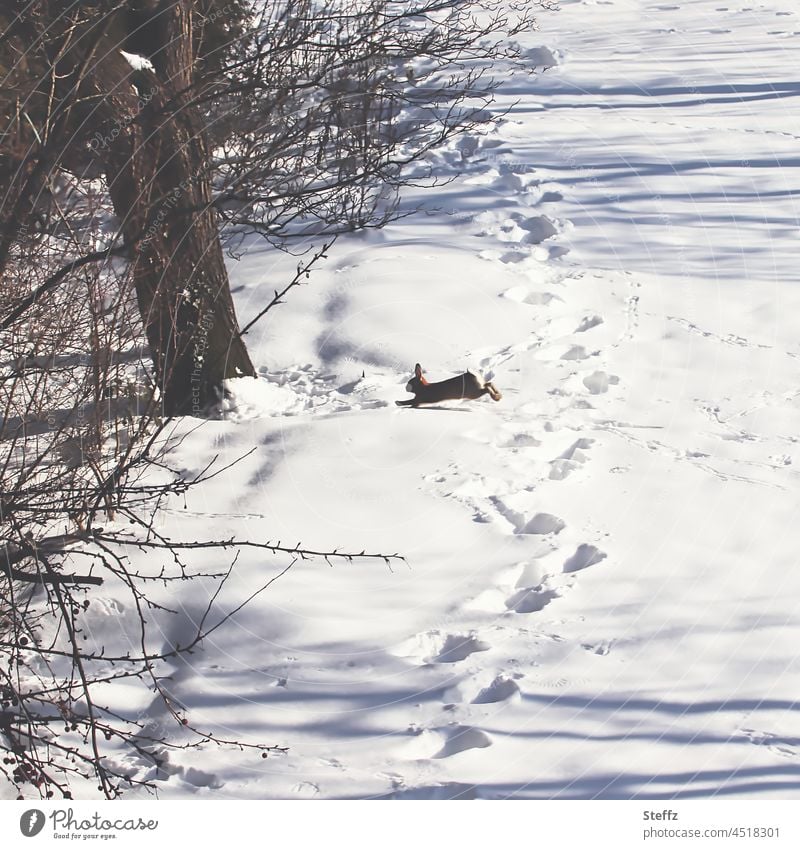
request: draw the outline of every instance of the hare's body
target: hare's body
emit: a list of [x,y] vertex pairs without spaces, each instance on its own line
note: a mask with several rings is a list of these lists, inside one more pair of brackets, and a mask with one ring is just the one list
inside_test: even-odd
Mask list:
[[492,383],[469,371],[459,376],[435,383],[429,383],[423,376],[420,364],[416,364],[414,377],[409,380],[406,387],[406,391],[414,394],[415,398],[395,403],[399,406],[409,406],[416,407],[423,404],[434,404],[446,400],[477,399],[487,394],[495,401],[499,401],[502,395]]

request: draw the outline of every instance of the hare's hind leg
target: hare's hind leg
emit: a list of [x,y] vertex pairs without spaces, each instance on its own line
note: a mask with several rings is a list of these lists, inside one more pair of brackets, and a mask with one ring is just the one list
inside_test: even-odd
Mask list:
[[396,406],[416,406],[417,402],[416,399],[408,399],[410,400],[395,401]]
[[489,394],[492,400],[497,401],[501,401],[502,395],[497,389],[491,381],[487,381],[485,385],[485,389]]

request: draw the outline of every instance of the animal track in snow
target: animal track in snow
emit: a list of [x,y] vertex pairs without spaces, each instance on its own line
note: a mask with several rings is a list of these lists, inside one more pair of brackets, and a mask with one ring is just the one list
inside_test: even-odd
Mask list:
[[561,355],[560,360],[582,360],[592,356],[583,346],[577,345],[572,345],[566,352]]
[[792,465],[793,459],[791,455],[783,454],[776,455],[768,455],[769,464],[777,468]]
[[243,391],[248,384],[238,385],[234,410],[224,409],[225,417],[246,418],[256,415],[296,415],[303,411],[313,411],[319,414],[337,413],[363,409],[371,409],[388,406],[388,402],[369,397],[378,385],[360,378],[343,383],[339,375],[333,372],[318,373],[311,364],[289,368],[280,372],[270,372],[260,369],[260,384],[254,383],[249,393]]
[[491,496],[489,500],[503,517],[513,526],[515,534],[540,535],[558,534],[566,525],[564,521],[558,517],[548,513],[536,513],[530,520],[523,514],[512,508],[502,499],[496,496]]
[[556,678],[549,678],[539,679],[535,682],[537,687],[541,687],[549,689],[561,689],[571,684],[578,683],[573,679],[569,679],[561,677]]
[[402,785],[395,788],[393,792],[374,798],[390,800],[439,800],[474,800],[484,798],[475,785],[449,781],[428,786],[408,788]]
[[465,659],[475,652],[487,651],[490,647],[488,644],[480,640],[474,635],[447,635],[437,654],[432,660],[437,663],[453,663],[461,661]]
[[511,678],[500,673],[487,687],[482,688],[475,696],[472,700],[472,704],[492,704],[511,699],[518,695],[520,691],[518,684]]
[[551,292],[533,292],[526,286],[516,286],[502,293],[502,297],[521,303],[534,306],[546,305],[555,300],[560,301],[564,300],[558,295]]
[[531,260],[540,263],[564,256],[570,252],[570,248],[563,245],[553,244],[546,245],[542,244],[535,244],[532,249],[526,249],[524,245],[501,254],[483,252],[480,256],[485,259],[496,259],[505,264],[519,264]]
[[515,357],[515,355],[536,349],[541,345],[542,341],[541,337],[537,333],[532,333],[527,339],[515,344],[506,346],[492,354],[481,359],[479,365],[485,376],[489,379],[488,374],[489,370],[494,369]]
[[182,777],[184,781],[197,787],[205,787],[213,789],[220,789],[223,785],[223,781],[217,776],[211,773],[192,767],[183,768]]
[[[215,774],[195,768],[172,763],[168,751],[145,744],[136,757],[148,766],[147,772],[140,778],[146,781],[167,781],[174,776],[195,787],[202,788],[218,789],[224,786],[224,782]],[[142,740],[148,739],[143,734]]]
[[603,323],[604,321],[602,317],[595,314],[596,315],[587,316],[583,318],[574,332],[585,332]]
[[[639,324],[639,303],[640,299],[639,295],[629,295],[625,300],[625,328],[612,347],[619,347],[622,343],[633,339],[636,330]],[[630,281],[631,286],[639,287],[641,285],[634,281]]]
[[590,449],[596,440],[589,437],[581,437],[572,443],[569,448],[559,455],[559,459],[570,460],[583,463],[589,458],[583,452]]
[[583,570],[602,561],[607,556],[605,552],[590,544],[582,543],[577,548],[574,554],[565,561],[563,568],[563,573],[571,573]]
[[602,641],[596,644],[590,643],[584,643],[580,646],[586,651],[599,656],[607,656],[611,651],[613,641]]
[[[492,739],[474,724],[479,705],[491,705],[521,698],[515,668],[530,659],[506,655],[504,635],[531,634],[531,643],[538,646],[545,638],[560,641],[568,638],[541,633],[542,624],[557,621],[543,610],[579,583],[580,573],[608,556],[596,546],[571,538],[565,520],[543,509],[549,505],[540,495],[549,486],[540,479],[562,480],[589,461],[594,439],[581,436],[584,417],[558,421],[563,408],[591,408],[592,395],[602,395],[620,378],[593,368],[607,363],[597,357],[610,328],[590,332],[605,322],[592,302],[576,313],[566,307],[572,292],[563,283],[575,275],[560,273],[555,263],[543,272],[536,264],[564,255],[569,249],[559,243],[559,234],[572,225],[546,205],[563,201],[561,187],[529,169],[505,168],[496,159],[494,168],[467,181],[496,190],[507,201],[460,222],[479,238],[482,258],[513,265],[519,283],[499,295],[532,310],[533,327],[538,330],[520,343],[472,352],[472,360],[484,371],[518,365],[519,354],[536,351],[561,378],[568,371],[569,391],[561,391],[564,400],[545,398],[547,408],[543,416],[540,402],[520,405],[507,416],[505,408],[498,408],[500,427],[483,426],[474,439],[493,450],[500,467],[474,472],[457,467],[432,479],[439,496],[460,500],[476,521],[494,522],[493,532],[503,531],[519,555],[470,590],[459,606],[472,630],[430,631],[414,636],[403,654],[425,664],[457,664],[437,671],[449,679],[440,693],[454,725],[416,730],[414,741],[407,741],[416,758],[444,758],[491,745]],[[632,336],[638,320],[638,295],[626,299],[627,332],[616,343]],[[538,685],[559,687],[576,682],[560,678],[553,666]],[[549,663],[550,657],[537,655],[534,667]],[[552,419],[556,426],[542,425],[542,418]],[[553,442],[562,426],[562,441]],[[590,648],[603,654],[601,646]]]
[[763,343],[753,342],[739,335],[731,333],[724,335],[702,329],[688,319],[676,316],[668,315],[666,318],[684,328],[687,332],[728,345],[743,347],[755,348],[767,350],[771,350],[774,346]]
[[598,370],[583,378],[583,384],[588,389],[591,394],[602,394],[608,391],[610,385],[615,385],[619,383],[619,378],[615,375],[610,375],[603,371]]
[[747,728],[742,728],[741,731],[753,745],[762,746],[766,748],[771,752],[784,758],[797,756],[797,751],[795,746],[798,741],[795,738],[790,740],[769,732],[765,732]]
[[533,174],[534,169],[529,166],[523,165],[507,164],[501,163],[498,175],[492,184],[492,190],[506,189],[516,194],[523,194],[531,191],[538,185],[539,181]]
[[558,460],[551,461],[551,467],[549,477],[552,480],[563,480],[573,471],[579,467],[579,464],[573,461],[557,459]]
[[531,255],[538,261],[544,261],[561,257],[567,255],[570,251],[569,247],[562,245],[553,244],[548,246],[537,246]]
[[537,245],[546,240],[558,234],[558,230],[552,220],[545,216],[534,216],[519,222],[519,227],[528,233],[523,239],[524,243]]
[[515,532],[522,534],[536,534],[540,535],[557,534],[565,528],[566,524],[563,520],[549,513],[537,513],[522,527]]
[[502,254],[499,258],[500,262],[507,264],[515,264],[523,262],[530,258],[530,254],[526,252],[518,250],[513,250]]
[[520,686],[515,682],[525,676],[521,673],[517,672],[495,671],[487,670],[470,676],[445,690],[443,694],[443,700],[446,705],[465,704],[494,704],[514,699],[520,692]]
[[468,750],[491,747],[492,739],[484,732],[479,729],[468,726],[456,724],[442,728],[421,728],[414,723],[408,730],[413,736],[403,744],[401,751],[403,756],[411,760],[420,760],[448,758]]
[[551,589],[546,586],[546,579],[550,576],[545,572],[545,567],[537,557],[522,566],[517,578],[514,592],[504,600],[505,609],[521,614],[527,614],[539,612],[562,594],[557,590]]
[[525,217],[519,213],[506,214],[502,212],[487,211],[475,217],[474,221],[481,229],[474,234],[479,237],[493,237],[502,244],[514,245],[514,249],[498,255],[493,251],[481,253],[485,259],[497,259],[506,264],[514,264],[524,262],[530,258],[536,261],[545,261],[568,253],[569,248],[558,245],[543,246],[542,243],[557,235],[566,224],[562,222],[557,222],[544,215]]
[[[522,613],[536,612],[552,600],[542,586],[545,580],[559,573],[560,567],[548,570],[539,558],[535,557],[515,569],[508,570],[500,576],[496,586],[488,588],[464,604],[464,610],[476,611],[494,615],[506,614],[510,611]],[[542,555],[552,555],[555,550],[551,548]]]
[[468,750],[478,748],[486,748],[492,745],[492,740],[486,733],[476,728],[457,725],[447,730],[446,741],[439,751],[431,756],[436,759],[447,758]]
[[498,447],[508,448],[512,449],[538,447],[543,443],[531,434],[526,432],[519,432],[514,434],[498,445]]
[[551,467],[549,477],[552,480],[562,480],[568,476],[571,472],[578,468],[588,460],[588,456],[584,452],[592,446],[595,440],[591,438],[582,437],[577,440],[557,458],[550,462]]
[[312,782],[303,781],[293,786],[292,791],[295,795],[301,798],[313,798],[319,795],[320,789],[318,785]]
[[554,191],[544,191],[537,201],[537,204],[555,203],[563,200],[563,196],[560,192]]
[[438,629],[419,634],[399,647],[396,653],[400,656],[411,658],[423,663],[454,663],[462,661],[474,653],[490,650],[490,645],[479,639],[474,633],[460,634],[442,634]]
[[507,599],[505,603],[508,609],[521,614],[526,614],[539,612],[545,608],[550,602],[559,597],[559,592],[546,589],[540,585],[535,587],[520,589]]

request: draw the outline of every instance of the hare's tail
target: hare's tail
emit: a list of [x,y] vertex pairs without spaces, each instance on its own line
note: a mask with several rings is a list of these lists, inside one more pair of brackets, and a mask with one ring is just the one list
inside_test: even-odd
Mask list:
[[493,400],[497,402],[502,399],[502,394],[497,389],[492,382],[486,381],[485,387]]

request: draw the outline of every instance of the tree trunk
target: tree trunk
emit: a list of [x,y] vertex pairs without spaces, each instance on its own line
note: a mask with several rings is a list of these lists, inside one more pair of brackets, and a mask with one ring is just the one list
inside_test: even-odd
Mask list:
[[[166,415],[198,414],[210,403],[220,399],[223,379],[256,374],[238,329],[208,178],[209,155],[203,125],[185,93],[191,83],[193,57],[190,1],[153,3],[152,60],[156,72],[133,71],[121,55],[110,57],[104,68],[114,65],[117,73],[106,73],[107,80],[98,80],[112,125],[105,138],[116,137],[107,144],[106,171],[110,194],[127,242],[132,246],[134,284],[162,396],[163,409]],[[125,78],[138,80],[135,89]]]

